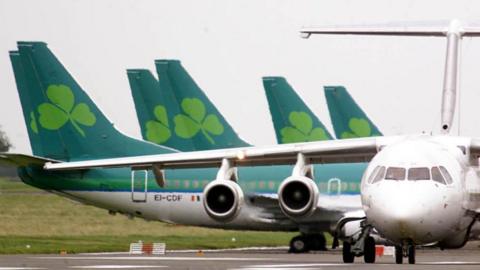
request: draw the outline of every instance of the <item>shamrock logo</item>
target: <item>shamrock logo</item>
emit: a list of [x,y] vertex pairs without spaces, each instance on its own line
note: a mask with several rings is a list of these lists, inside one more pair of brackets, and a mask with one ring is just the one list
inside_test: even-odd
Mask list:
[[169,123],[166,108],[158,104],[154,109],[153,113],[154,113],[156,120],[151,120],[146,123],[146,128],[147,132],[146,134],[147,140],[158,144],[166,142],[171,136],[171,132],[169,128]]
[[49,101],[38,106],[38,111],[40,115],[39,122],[42,127],[49,130],[58,130],[68,122],[70,122],[76,130],[81,136],[85,137],[85,133],[79,125],[88,126],[93,126],[96,122],[96,117],[90,110],[89,106],[84,103],[75,104],[75,97],[70,87],[63,85],[50,85],[47,89],[46,94]]
[[375,136],[371,134],[372,131],[369,123],[366,119],[360,118],[351,118],[349,121],[348,125],[349,127],[351,132],[346,131],[341,134],[341,138],[343,139],[354,138]]
[[36,134],[38,134],[38,127],[37,123],[36,118],[33,111],[31,111],[30,114],[30,127],[32,131]]
[[289,121],[291,125],[281,129],[282,143],[306,142],[310,141],[314,141],[327,140],[328,138],[324,129],[319,127],[313,128],[313,122],[311,116],[305,112],[298,112],[294,111],[289,114]]
[[175,133],[180,137],[186,139],[194,137],[197,133],[201,132],[212,145],[216,143],[210,134],[216,135],[220,135],[224,132],[224,128],[216,115],[212,114],[206,115],[206,110],[205,106],[201,100],[197,98],[184,98],[181,103],[181,108],[185,114],[179,114],[174,117],[175,129]]

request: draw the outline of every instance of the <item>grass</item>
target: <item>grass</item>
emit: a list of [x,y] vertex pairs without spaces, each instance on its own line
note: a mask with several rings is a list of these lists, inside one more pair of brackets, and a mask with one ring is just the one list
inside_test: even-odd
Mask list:
[[141,240],[145,242],[165,242],[168,249],[192,249],[229,248],[253,246],[272,246],[287,245],[294,233],[234,231],[174,225],[159,222],[147,221],[137,218],[132,220],[120,215],[110,216],[106,210],[77,203],[59,196],[42,192],[21,182],[4,179],[0,179],[0,254],[35,253],[58,253],[65,250],[69,253],[118,251],[128,251],[129,243]]

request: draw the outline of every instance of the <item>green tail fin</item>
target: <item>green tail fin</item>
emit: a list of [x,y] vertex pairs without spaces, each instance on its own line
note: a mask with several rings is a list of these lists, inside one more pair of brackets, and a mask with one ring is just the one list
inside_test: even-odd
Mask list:
[[306,142],[311,141],[332,140],[332,137],[325,127],[283,77],[263,77],[263,83],[269,106],[270,111],[272,118],[278,143]]
[[[166,92],[162,95],[156,94],[148,97],[159,102],[154,105],[164,105],[169,117],[171,128],[172,137],[176,137],[179,139],[172,142],[169,146],[186,151],[215,149],[248,146],[249,144],[242,140],[236,133],[231,126],[189,75],[178,60],[155,60],[159,81],[160,90]],[[168,99],[161,101],[160,96],[168,97]],[[156,107],[150,107],[151,112]],[[173,100],[176,102],[169,102]]]
[[154,143],[171,147],[183,151],[191,151],[198,150],[195,145],[193,139],[184,139],[176,135],[173,117],[181,113],[180,109],[173,94],[168,77],[163,78],[160,84],[150,71],[145,69],[128,69],[127,73],[138,119],[143,139]]
[[33,155],[59,160],[79,160],[164,153],[173,151],[149,143],[133,139],[119,132],[97,107],[43,42],[18,42],[18,51],[10,53],[18,90],[30,139]]
[[360,137],[383,136],[376,126],[356,103],[343,86],[326,86],[324,89],[325,94],[333,127],[335,131],[336,137],[340,139]]

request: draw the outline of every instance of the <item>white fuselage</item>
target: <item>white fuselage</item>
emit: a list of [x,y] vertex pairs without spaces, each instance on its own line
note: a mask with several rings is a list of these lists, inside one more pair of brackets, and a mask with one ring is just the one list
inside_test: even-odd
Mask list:
[[461,237],[466,233],[472,219],[464,205],[466,199],[465,180],[465,173],[469,167],[467,155],[463,153],[457,141],[452,141],[446,137],[420,136],[416,138],[409,138],[384,147],[374,158],[365,172],[362,182],[362,203],[368,222],[374,226],[381,235],[398,244],[409,242],[420,245],[425,244],[448,242],[453,234]]

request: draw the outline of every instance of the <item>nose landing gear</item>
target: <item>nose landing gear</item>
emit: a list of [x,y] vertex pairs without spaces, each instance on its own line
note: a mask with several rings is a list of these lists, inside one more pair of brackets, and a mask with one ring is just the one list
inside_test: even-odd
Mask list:
[[395,246],[395,260],[396,264],[402,264],[403,262],[403,257],[408,257],[408,263],[411,264],[415,264],[416,260],[415,257],[415,246],[412,242],[407,244]]

